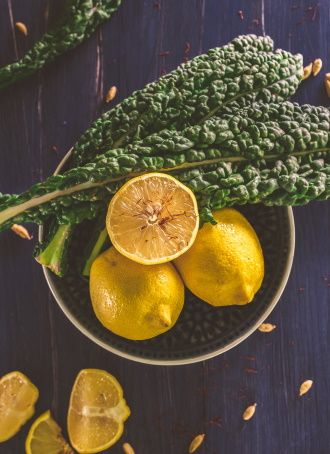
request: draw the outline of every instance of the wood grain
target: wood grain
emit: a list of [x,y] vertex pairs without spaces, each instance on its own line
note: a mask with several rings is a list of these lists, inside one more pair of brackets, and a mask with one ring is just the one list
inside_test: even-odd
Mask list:
[[[40,268],[32,258],[33,242],[21,240],[9,232],[0,235],[0,375],[15,369],[25,371],[41,390],[36,414],[50,408],[64,429],[70,389],[77,372],[84,367],[104,368],[113,373],[123,385],[132,414],[127,423],[122,441],[130,442],[138,454],[179,454],[187,452],[190,441],[199,433],[206,433],[205,441],[197,453],[204,454],[297,454],[328,454],[330,443],[329,286],[330,282],[329,261],[329,203],[314,203],[295,210],[296,232],[296,252],[292,274],[281,301],[269,319],[278,328],[269,334],[257,332],[241,345],[222,356],[204,363],[174,368],[143,366],[115,357],[90,342],[69,323],[50,295]],[[0,192],[18,192],[51,173],[58,161],[86,128],[106,107],[103,98],[111,85],[118,86],[117,102],[138,88],[179,64],[185,57],[186,42],[190,45],[189,58],[211,47],[223,44],[238,34],[266,32],[272,36],[278,46],[304,54],[306,63],[318,57],[323,58],[324,68],[320,76],[304,83],[296,97],[299,101],[330,105],[323,88],[323,74],[330,70],[330,6],[328,0],[319,0],[317,13],[308,8],[317,3],[310,0],[157,0],[124,0],[117,14],[90,39],[78,48],[64,56],[35,76],[0,93]],[[24,53],[61,14],[65,0],[1,0],[0,5],[0,65],[10,62]],[[17,436],[0,447],[0,454],[19,454],[24,452],[24,441],[29,424]],[[244,424],[241,417],[245,408],[254,402],[258,404],[254,418]],[[299,385],[306,379],[314,379],[314,386],[308,394],[298,399]],[[18,20],[27,24],[30,34],[25,38],[13,30],[13,23]],[[108,452],[121,454],[121,442]],[[237,15],[240,9],[244,14],[243,20]]]

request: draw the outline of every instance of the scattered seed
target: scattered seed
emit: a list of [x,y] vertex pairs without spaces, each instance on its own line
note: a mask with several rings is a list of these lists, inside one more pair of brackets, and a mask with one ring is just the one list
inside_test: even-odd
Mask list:
[[312,71],[313,63],[310,63],[309,65],[303,68],[303,73],[302,80],[307,80],[305,79],[309,78],[312,73]]
[[268,333],[269,332],[273,331],[276,327],[276,325],[268,323],[262,323],[258,328],[259,331]]
[[323,64],[321,59],[319,58],[317,59],[315,59],[312,66],[312,73],[314,77],[318,75],[322,68],[322,66]]
[[15,234],[24,239],[31,240],[32,238],[27,229],[21,225],[17,224],[13,224],[11,228],[11,229]]
[[330,97],[330,80],[325,80],[325,84],[326,90],[328,97]]
[[242,10],[239,10],[237,13],[241,21],[242,20],[243,22],[244,18],[244,14]]
[[305,380],[301,385],[299,391],[299,395],[300,397],[305,394],[309,391],[313,384],[313,380]]
[[124,443],[122,447],[123,448],[123,452],[126,454],[135,454],[135,452],[132,446],[128,443]]
[[328,97],[330,97],[330,73],[327,73],[325,76],[325,86]]
[[17,22],[16,21],[15,26],[23,35],[27,36],[28,32],[28,30],[25,24],[21,22]]
[[251,419],[253,416],[255,412],[257,404],[255,402],[254,404],[247,407],[242,416],[243,420],[247,421]]
[[117,93],[117,88],[116,86],[112,86],[109,90],[106,96],[106,102],[108,103],[112,101],[115,97]]
[[202,444],[205,437],[205,434],[199,434],[193,439],[189,447],[189,454],[191,454],[195,452],[201,445]]

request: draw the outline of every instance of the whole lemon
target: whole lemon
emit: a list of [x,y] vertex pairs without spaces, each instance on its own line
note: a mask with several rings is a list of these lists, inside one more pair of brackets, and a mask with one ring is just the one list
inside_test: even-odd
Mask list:
[[135,262],[121,255],[113,246],[112,247],[103,253],[93,262],[90,275],[90,293],[93,308],[98,319],[107,329],[120,336],[133,340],[140,340],[152,338],[169,330],[176,322],[184,305],[184,284],[172,264],[168,263],[157,265],[143,265]]
[[214,306],[243,305],[251,302],[255,294],[260,288],[264,275],[264,262],[262,250],[257,236],[253,228],[244,216],[234,209],[223,209],[212,213],[218,224],[204,224],[198,233],[195,242],[187,252],[175,260],[175,264],[178,269],[185,284],[196,296]]

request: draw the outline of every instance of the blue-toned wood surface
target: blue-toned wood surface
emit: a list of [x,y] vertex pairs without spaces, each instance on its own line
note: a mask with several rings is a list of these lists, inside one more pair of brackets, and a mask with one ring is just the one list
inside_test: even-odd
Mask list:
[[[75,376],[81,368],[92,367],[108,369],[121,381],[132,412],[121,441],[108,452],[120,454],[122,441],[130,441],[138,454],[185,454],[192,438],[199,433],[207,433],[199,454],[330,454],[330,385],[329,308],[330,273],[329,268],[329,203],[313,203],[308,206],[294,210],[296,225],[296,251],[293,268],[287,287],[276,309],[268,319],[278,327],[270,335],[257,332],[233,350],[208,362],[173,368],[144,366],[121,359],[103,350],[88,340],[70,324],[51,297],[40,267],[32,258],[33,242],[21,240],[9,231],[0,235],[0,376],[12,370],[23,370],[41,390],[36,415],[50,408],[60,424],[65,428],[69,394]],[[104,96],[110,86],[118,86],[118,101],[183,61],[188,42],[191,47],[189,57],[226,42],[238,34],[265,32],[273,37],[277,46],[303,54],[305,63],[321,56],[324,66],[320,76],[303,83],[296,98],[303,102],[330,105],[323,86],[323,74],[330,70],[330,1],[326,0],[125,0],[116,15],[89,40],[35,76],[8,89],[0,95],[0,192],[18,192],[51,173],[59,160],[91,122],[105,109]],[[25,52],[62,13],[65,0],[0,0],[0,65],[6,64]],[[0,454],[24,454],[24,440],[29,426],[29,422],[14,439],[0,446]],[[241,416],[244,409],[253,402],[258,403],[255,417],[244,425]],[[305,397],[297,399],[299,385],[306,379],[314,379],[314,386]],[[23,21],[30,31],[27,38],[12,29],[15,21]]]

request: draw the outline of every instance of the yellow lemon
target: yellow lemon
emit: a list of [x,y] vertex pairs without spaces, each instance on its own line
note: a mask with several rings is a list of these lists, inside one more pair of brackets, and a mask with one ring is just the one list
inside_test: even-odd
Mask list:
[[121,385],[114,376],[103,370],[97,369],[85,369],[80,371],[75,381],[71,394],[68,413],[68,431],[71,443],[75,450],[82,454],[97,453],[107,449],[117,442],[123,433],[124,423],[130,415],[130,410],[123,396],[123,391]]
[[146,266],[128,259],[119,253],[115,248],[111,247],[97,258],[93,263],[90,276],[90,292],[93,308],[97,317],[104,326],[117,335],[133,340],[149,339],[167,331],[176,323],[184,304],[184,287],[181,279],[172,264],[168,263]]
[[74,452],[65,440],[62,435],[61,429],[52,417],[50,411],[47,411],[38,417],[31,427],[26,440],[25,446],[26,454],[74,454]]
[[198,211],[196,199],[192,191],[172,176],[159,173],[148,173],[129,180],[115,195],[110,203],[106,219],[107,229],[113,246],[121,253],[132,260],[147,265],[165,263],[184,253],[194,242],[199,226]]
[[200,229],[193,245],[185,254],[175,260],[175,264],[178,269],[185,284],[199,298],[214,306],[243,305],[251,302],[255,294],[260,288],[264,275],[264,262],[262,250],[257,236],[253,228],[244,216],[234,209],[223,209],[212,213],[218,224],[206,224]]
[[0,381],[0,442],[6,441],[16,434],[23,425],[31,418],[35,411],[34,407],[39,395],[38,389],[34,385],[25,375],[18,371],[14,371],[2,377]]

